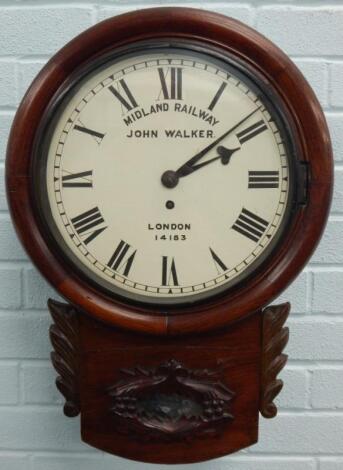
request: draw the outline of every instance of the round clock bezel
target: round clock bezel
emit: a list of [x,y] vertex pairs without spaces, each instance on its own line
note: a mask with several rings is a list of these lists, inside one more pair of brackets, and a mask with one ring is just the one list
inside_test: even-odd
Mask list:
[[[8,196],[12,216],[19,236],[28,253],[42,273],[59,292],[63,296],[78,308],[108,323],[138,331],[148,332],[154,334],[181,334],[212,329],[229,324],[263,307],[280,293],[299,273],[313,251],[323,231],[329,210],[332,188],[332,154],[329,136],[324,116],[315,95],[295,65],[274,45],[254,30],[236,21],[217,14],[193,9],[169,7],[144,10],[119,16],[105,21],[86,31],[72,41],[53,57],[34,81],[19,108],[12,129],[8,146],[6,172]],[[87,282],[74,271],[55,250],[41,225],[37,203],[31,192],[36,182],[31,170],[35,142],[44,112],[56,94],[63,89],[65,83],[78,68],[92,62],[115,48],[125,47],[143,40],[160,40],[169,38],[199,42],[209,48],[213,47],[243,63],[269,84],[284,106],[296,148],[304,167],[309,168],[310,176],[307,182],[307,201],[298,199],[299,208],[293,215],[289,229],[279,242],[277,251],[265,261],[258,273],[220,297],[198,304],[180,307],[174,310],[167,305],[158,309],[140,305],[131,305],[112,298]]]
[[[50,237],[50,243],[56,254],[62,257],[64,262],[69,265],[71,270],[77,270],[79,276],[96,289],[100,289],[114,300],[153,309],[169,308],[176,312],[182,307],[193,306],[213,300],[217,297],[223,296],[255,273],[277,247],[285,233],[291,214],[296,208],[296,150],[292,145],[291,132],[283,115],[282,104],[263,83],[257,83],[259,77],[252,77],[248,75],[251,71],[244,69],[244,65],[234,61],[231,57],[224,57],[214,48],[206,48],[201,44],[194,41],[176,41],[169,38],[164,40],[139,42],[123,48],[116,49],[105,55],[73,74],[51,102],[42,117],[35,141],[34,157],[32,161],[32,174],[36,174],[36,185],[32,193],[37,208],[39,212],[41,225],[46,237]],[[187,296],[157,296],[153,298],[138,293],[131,293],[112,285],[108,281],[100,279],[83,265],[66,244],[53,219],[49,202],[46,178],[47,153],[51,142],[51,137],[59,118],[68,102],[68,98],[77,90],[92,72],[97,73],[111,64],[131,56],[139,59],[139,55],[154,53],[165,49],[194,54],[194,59],[203,60],[213,58],[213,66],[221,66],[238,78],[256,94],[263,93],[262,101],[273,117],[281,134],[288,158],[288,170],[290,174],[289,194],[283,219],[277,232],[263,254],[228,285],[224,283],[210,290]]]

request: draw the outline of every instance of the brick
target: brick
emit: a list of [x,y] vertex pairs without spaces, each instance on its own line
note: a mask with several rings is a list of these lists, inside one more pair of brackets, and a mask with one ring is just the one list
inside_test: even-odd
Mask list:
[[251,448],[251,452],[268,452],[307,454],[317,455],[322,453],[329,454],[341,453],[343,450],[343,442],[342,438],[343,428],[343,415],[336,415],[313,413],[308,415],[290,414],[279,415],[276,419],[270,420],[260,420],[260,442]]
[[342,339],[343,331],[343,322],[338,320],[316,320],[314,316],[304,319],[291,319],[287,322],[290,329],[290,337],[289,344],[286,351],[289,355],[290,359],[313,360],[341,360],[343,356],[343,343]]
[[322,106],[326,106],[328,102],[327,76],[327,64],[322,60],[295,59],[294,61],[305,77],[313,89],[316,95]]
[[284,381],[284,386],[281,392],[276,401],[278,408],[282,408],[303,409],[308,408],[308,398],[307,375],[305,370],[293,369],[289,367],[282,371],[279,378]]
[[97,21],[102,21],[111,17],[115,16],[139,9],[140,8],[144,8],[144,5],[137,6],[137,5],[133,6],[125,5],[116,5],[112,6],[107,6],[103,7],[101,5],[100,7],[96,13]]
[[13,120],[14,114],[15,113],[1,113],[0,116],[0,161],[5,159],[5,155],[6,151],[7,143],[8,138],[11,125]]
[[[16,74],[15,69],[15,64],[12,60],[12,62],[0,60],[0,106],[14,106],[17,104],[17,100],[15,82],[15,78]],[[0,28],[0,39],[1,37],[1,32],[2,28]],[[4,43],[0,42],[3,48]]]
[[330,64],[330,86],[329,90],[330,94],[330,103],[332,107],[343,107],[343,62],[337,63]]
[[[222,463],[220,469],[225,470],[292,470],[314,470],[315,466],[314,461],[310,459],[292,458],[283,459],[275,457],[276,458],[265,458],[261,459],[254,456],[254,457],[243,459],[237,459],[234,457],[228,457],[222,460]],[[207,467],[208,470],[212,470],[212,467]]]
[[307,279],[309,274],[303,271],[290,286],[282,293],[280,297],[273,301],[273,304],[276,304],[286,302],[291,302],[291,314],[298,313],[305,313],[307,310],[307,293],[308,283]]
[[[119,466],[120,470],[125,470],[126,468],[132,470],[137,466],[137,470],[145,468],[144,464],[140,464],[132,462],[128,462],[130,466],[126,466],[126,460],[122,459],[119,461],[118,457],[113,457],[110,463],[104,461],[103,457],[99,452],[97,455],[79,456],[69,455],[65,456],[61,455],[62,456],[35,457],[33,460],[33,464],[34,470],[95,470],[115,470],[115,469],[120,461]],[[159,468],[164,466],[159,466]]]
[[8,209],[6,196],[5,181],[5,170],[3,166],[0,166],[0,211],[5,211]]
[[335,178],[334,189],[332,205],[331,210],[332,212],[341,213],[343,212],[343,170],[341,167],[340,169],[336,169],[335,174]]
[[343,466],[343,459],[341,458],[334,458],[330,459],[326,458],[321,458],[319,462],[319,470],[342,470]]
[[301,56],[334,55],[340,56],[342,54],[343,30],[342,26],[343,18],[343,8],[339,6],[331,6],[327,7],[323,6],[319,7],[271,6],[263,7],[257,10],[257,18],[256,22],[258,30],[264,34],[289,54]]
[[[290,458],[276,457],[247,456],[240,452],[241,455],[228,456],[208,462],[204,462],[193,465],[194,469],[201,470],[314,470],[315,468],[313,460],[309,458],[295,457]],[[152,470],[153,466],[150,464],[144,464],[121,459],[120,462],[120,470]],[[106,464],[104,469],[100,464],[99,470],[114,470],[118,464],[118,458],[110,455],[105,455],[105,460]],[[174,467],[176,470],[191,470],[190,465],[179,465]],[[158,470],[169,470],[173,467],[166,465],[157,465]],[[61,470],[69,467],[55,466],[51,470]],[[39,467],[34,470],[50,470],[51,467]],[[75,470],[72,465],[69,470]]]
[[17,358],[23,358],[27,359],[34,358],[42,358],[46,359],[50,357],[51,346],[49,340],[48,331],[51,321],[48,314],[36,314],[31,313],[21,314],[12,313],[10,314],[0,314],[0,329],[1,333],[0,350],[0,357],[4,359]]
[[334,159],[339,162],[343,160],[343,114],[337,114],[327,113],[326,117],[330,132],[333,147]]
[[321,369],[319,370],[314,370],[312,376],[312,404],[314,408],[330,409],[343,408],[343,369]]
[[26,308],[35,309],[47,309],[47,301],[49,297],[56,299],[58,298],[58,294],[53,290],[47,282],[40,274],[35,268],[31,267],[24,270],[24,304]]
[[29,456],[9,455],[0,455],[0,468],[6,470],[30,470]]
[[26,260],[27,257],[16,236],[11,219],[8,215],[0,217],[0,260]]
[[18,309],[21,305],[21,268],[4,268],[0,269],[0,309]]
[[343,239],[342,235],[343,231],[343,221],[334,221],[330,220],[327,225],[323,236],[320,243],[311,259],[311,263],[322,263],[343,264]]
[[24,408],[17,407],[10,409],[0,409],[0,422],[7,423],[0,427],[0,449],[13,450],[17,449],[28,450],[42,450],[83,451],[90,449],[80,442],[80,432],[79,419],[66,420],[60,407],[48,409],[30,408]]
[[0,41],[3,55],[49,55],[54,53],[75,36],[92,25],[92,12],[91,8],[73,7],[63,6],[49,7],[43,5],[39,7],[32,6],[28,7],[2,8],[1,13],[1,18],[2,26],[0,30]]
[[[18,402],[19,381],[18,380],[18,365],[16,364],[6,365],[8,364],[0,365],[0,375],[1,379],[0,394],[0,405],[12,405]],[[1,464],[1,457],[0,462]]]
[[[313,312],[339,314],[343,314],[343,272],[339,271],[323,271],[314,273],[314,288],[313,295],[312,308]],[[333,291],[335,295],[332,295]]]
[[248,25],[252,25],[253,21],[253,9],[246,5],[214,5],[205,5],[200,3],[198,8],[202,8],[211,10],[224,15],[229,16]]
[[[193,8],[206,9],[214,11],[234,18],[247,24],[252,24],[253,20],[253,9],[246,5],[223,5],[218,2],[210,5],[199,1],[197,2],[190,2],[190,6]],[[119,14],[125,13],[131,10],[136,10],[139,8],[144,8],[146,5],[138,5],[136,0],[131,2],[135,5],[123,5],[103,7],[98,12],[98,20],[103,20]],[[159,0],[158,4],[166,4],[170,5],[169,1]],[[146,7],[157,6],[148,4]],[[120,3],[127,4],[125,0]],[[183,2],[187,7],[187,3]]]
[[[150,2],[142,0],[143,1],[133,0],[116,0],[117,5],[135,5],[133,6],[139,5],[140,8],[143,8],[145,3],[147,8],[154,6],[154,4],[163,5],[167,5],[168,7],[170,3],[174,3],[178,6],[180,6],[180,4],[185,4],[185,6],[189,4],[193,7],[193,5],[198,3],[194,0],[173,0],[175,1],[171,2],[168,0],[151,0]],[[205,6],[207,4],[207,8],[209,8],[209,2],[204,2]],[[240,1],[238,0],[234,0],[230,3],[234,3],[236,1]]]
[[62,398],[55,385],[56,373],[53,368],[52,364],[24,364],[22,372],[23,381],[24,397],[25,402],[29,404],[47,404],[60,403],[62,402]]
[[19,99],[21,100],[32,82],[46,63],[46,60],[37,60],[35,61],[28,61],[22,62],[18,65],[19,71],[18,89]]

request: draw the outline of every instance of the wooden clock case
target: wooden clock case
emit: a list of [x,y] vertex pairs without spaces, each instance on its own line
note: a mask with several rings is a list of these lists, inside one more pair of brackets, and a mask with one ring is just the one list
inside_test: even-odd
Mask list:
[[[143,10],[109,19],[84,32],[59,51],[40,72],[25,96],[15,117],[8,145],[6,175],[9,204],[16,230],[26,250],[42,274],[69,303],[65,304],[50,300],[49,307],[54,320],[50,333],[53,346],[52,361],[59,374],[56,384],[66,399],[64,410],[67,416],[81,415],[82,440],[93,446],[124,457],[154,463],[187,463],[205,460],[236,451],[258,441],[258,411],[265,417],[274,417],[277,411],[273,401],[283,386],[277,376],[288,358],[282,352],[288,340],[288,329],[283,327],[289,312],[289,304],[266,307],[300,272],[311,255],[324,229],[330,206],[332,187],[332,152],[326,121],[315,95],[297,68],[283,52],[257,32],[237,21],[217,14],[194,9],[169,7]],[[50,104],[77,69],[114,49],[142,41],[166,38],[199,41],[243,62],[261,80],[267,82],[283,106],[295,146],[298,172],[295,207],[288,227],[274,252],[253,275],[221,296],[204,303],[177,308],[167,307],[159,308],[127,303],[96,288],[72,268],[49,237],[37,207],[35,195],[35,179],[32,168],[37,136]]]

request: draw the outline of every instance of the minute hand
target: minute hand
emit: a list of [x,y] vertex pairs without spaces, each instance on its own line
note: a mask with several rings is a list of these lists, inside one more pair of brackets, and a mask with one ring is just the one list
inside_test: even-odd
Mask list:
[[194,164],[196,163],[206,154],[220,142],[232,132],[238,128],[242,124],[258,111],[261,109],[257,108],[227,131],[213,142],[187,161],[186,163],[181,166],[176,170],[176,174],[180,177],[186,176],[194,171]]

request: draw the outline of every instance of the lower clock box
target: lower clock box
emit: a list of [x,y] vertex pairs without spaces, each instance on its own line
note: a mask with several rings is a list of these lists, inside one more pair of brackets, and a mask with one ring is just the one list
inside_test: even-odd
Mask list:
[[288,306],[271,307],[263,312],[259,311],[225,329],[205,335],[174,337],[161,337],[139,334],[110,327],[66,305],[50,301],[49,307],[55,321],[51,329],[51,337],[55,350],[51,357],[60,375],[56,384],[66,398],[65,412],[69,417],[81,413],[81,431],[84,442],[103,450],[120,456],[147,462],[162,463],[197,462],[233,452],[257,442],[259,409],[268,418],[276,414],[272,400],[281,388],[283,382],[276,380],[276,375],[283,366],[286,358],[281,352],[288,339],[288,330],[282,327],[288,315]]

